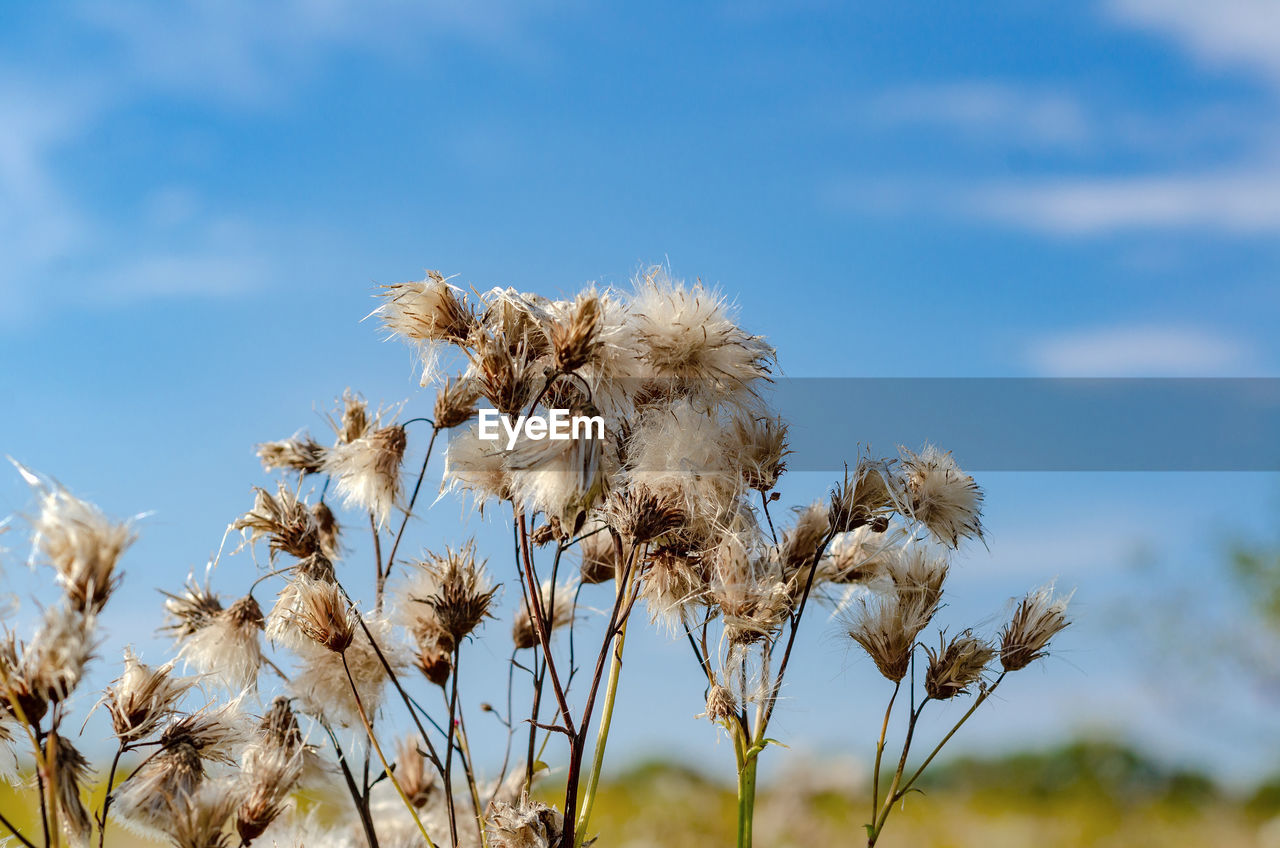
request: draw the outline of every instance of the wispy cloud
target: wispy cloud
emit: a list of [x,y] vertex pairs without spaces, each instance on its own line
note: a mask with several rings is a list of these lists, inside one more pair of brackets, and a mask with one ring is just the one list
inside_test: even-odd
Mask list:
[[1030,346],[1028,353],[1033,368],[1045,376],[1068,377],[1171,376],[1237,376],[1251,371],[1255,358],[1253,350],[1242,340],[1207,328],[1182,325],[1145,324],[1081,329],[1039,339]]
[[[5,261],[0,264],[0,322],[21,321],[37,307],[59,300],[59,281],[75,279],[99,305],[146,296],[222,296],[258,285],[271,277],[270,255],[252,247],[252,238],[229,237],[228,232],[261,233],[262,227],[251,226],[252,210],[202,209],[181,186],[143,205],[139,220],[111,219],[94,212],[74,185],[59,175],[62,153],[85,143],[111,114],[155,99],[178,98],[190,106],[211,103],[253,108],[285,98],[320,65],[344,51],[419,60],[428,46],[456,43],[481,45],[507,60],[527,54],[524,22],[546,11],[546,3],[518,4],[497,0],[462,3],[402,3],[391,0],[292,0],[270,6],[246,0],[201,0],[177,4],[89,0],[60,20],[66,30],[76,30],[75,49],[62,55],[46,50],[20,72],[0,65],[0,225],[0,244],[5,245]],[[166,226],[181,218],[184,229],[176,243]],[[134,188],[141,197],[156,187],[140,184]],[[121,198],[122,209],[136,198]]]
[[874,122],[889,128],[942,126],[979,138],[999,137],[1005,141],[1038,146],[1073,147],[1089,143],[1094,136],[1095,126],[1093,119],[1075,98],[1060,92],[1035,90],[1006,82],[988,81],[961,81],[907,86],[884,92],[872,100],[868,112]]
[[1253,172],[1105,178],[1064,179],[982,187],[973,190],[958,204],[988,219],[1012,226],[1062,235],[1088,235],[1128,230],[1194,230],[1249,235],[1280,233],[1280,169]]
[[1258,72],[1272,84],[1280,86],[1280,3],[1271,0],[1125,0],[1110,0],[1104,7],[1111,18],[1125,24],[1150,30],[1175,39],[1200,60],[1218,66],[1235,66]]

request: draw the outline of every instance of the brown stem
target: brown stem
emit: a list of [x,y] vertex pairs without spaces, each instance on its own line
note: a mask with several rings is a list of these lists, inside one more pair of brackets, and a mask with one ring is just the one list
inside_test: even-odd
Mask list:
[[127,747],[122,741],[118,746],[112,760],[108,774],[105,793],[98,821],[99,827],[99,848],[104,846],[108,812],[113,798],[113,787],[115,777],[120,760]]
[[420,471],[409,501],[401,524],[389,553],[383,577],[384,583],[389,576],[395,562],[396,555],[423,483],[435,441],[440,430],[438,426],[433,425],[433,429]]
[[0,825],[2,825],[18,840],[27,848],[36,848],[35,844],[26,837],[0,812]]

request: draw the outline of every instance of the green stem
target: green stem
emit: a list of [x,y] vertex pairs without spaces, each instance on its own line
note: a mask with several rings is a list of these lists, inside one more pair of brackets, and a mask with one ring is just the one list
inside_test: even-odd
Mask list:
[[904,796],[944,746],[973,714],[977,709],[995,690],[1007,672],[1002,672],[990,687],[978,695],[974,702],[969,709],[938,744],[902,787],[897,794],[899,798]]
[[584,842],[601,774],[622,665],[622,655],[624,647],[628,619],[620,625],[615,646],[613,652],[592,764],[582,808],[576,828],[575,848],[579,848]]
[[738,774],[738,848],[748,848],[752,847],[754,809],[758,761],[758,749],[754,748],[746,753],[744,763]]

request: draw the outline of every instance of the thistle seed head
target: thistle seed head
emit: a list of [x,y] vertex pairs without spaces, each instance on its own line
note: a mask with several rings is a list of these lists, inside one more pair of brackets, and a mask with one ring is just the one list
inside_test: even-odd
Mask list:
[[103,699],[111,719],[114,733],[121,742],[127,743],[144,739],[175,714],[177,703],[195,681],[172,676],[173,662],[157,667],[149,666],[141,662],[130,647],[124,652],[124,672],[107,690]]
[[564,373],[572,373],[592,361],[600,345],[601,308],[599,299],[593,294],[579,294],[563,315],[553,319],[550,325],[550,339],[553,351],[553,361],[557,369]]
[[307,434],[303,433],[283,440],[258,444],[255,449],[264,469],[268,471],[278,469],[298,472],[300,476],[318,473],[322,470],[326,449]]
[[465,378],[448,378],[437,392],[434,407],[434,419],[436,428],[451,429],[464,423],[476,415],[476,405],[480,395],[473,382]]
[[401,492],[400,470],[407,444],[405,429],[399,425],[372,428],[359,439],[338,445],[329,452],[324,468],[334,481],[337,494],[342,497],[346,506],[361,509],[374,515],[380,527],[386,523],[393,508],[400,502]]
[[997,653],[994,647],[984,640],[974,637],[969,630],[948,641],[941,635],[938,651],[925,647],[929,662],[925,677],[925,689],[930,698],[937,700],[947,700],[969,691],[971,686],[980,681],[987,666]]
[[1044,655],[1051,639],[1070,624],[1065,614],[1071,596],[1054,598],[1053,586],[1046,586],[1029,594],[1020,601],[1010,622],[1002,629],[1000,654],[1002,667],[1007,671],[1018,671]]
[[943,452],[927,444],[920,453],[903,450],[901,466],[909,500],[911,516],[925,525],[939,541],[953,548],[957,547],[961,538],[967,537],[982,538],[981,512],[984,498],[982,490],[970,476],[961,471],[950,452]]

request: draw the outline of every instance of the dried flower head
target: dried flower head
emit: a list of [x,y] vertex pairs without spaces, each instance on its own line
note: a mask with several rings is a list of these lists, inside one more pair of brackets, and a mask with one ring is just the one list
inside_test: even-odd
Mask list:
[[739,415],[733,419],[731,437],[735,444],[744,485],[748,488],[764,493],[774,489],[786,467],[785,457],[790,453],[787,447],[787,423],[780,417],[771,417]]
[[234,844],[226,827],[238,804],[238,799],[231,782],[204,781],[194,793],[175,798],[168,802],[163,830],[166,832],[175,848],[230,848]]
[[981,513],[984,493],[971,476],[962,472],[950,452],[943,452],[928,444],[918,454],[903,449],[901,467],[910,503],[911,516],[925,525],[937,539],[953,548],[957,547],[961,537],[982,537]]
[[299,780],[303,766],[303,752],[301,747],[292,749],[274,746],[252,746],[246,750],[239,779],[239,793],[241,800],[235,811],[235,828],[244,846],[261,836],[288,805],[289,795]]
[[160,841],[167,835],[162,828],[167,825],[173,805],[183,802],[196,793],[205,776],[204,762],[196,748],[188,741],[176,737],[169,744],[148,760],[113,792],[113,803],[111,813],[131,830],[142,836]]
[[473,382],[465,378],[448,378],[437,392],[434,408],[434,423],[437,428],[448,429],[461,425],[476,415],[476,407],[480,394]]
[[[548,580],[542,583],[540,591],[540,606],[545,620],[548,638],[556,630],[571,623],[575,616],[575,607],[576,585],[572,582],[556,584]],[[531,648],[539,643],[537,628],[526,602],[522,601],[513,623],[513,641],[517,649]]]
[[670,494],[662,494],[644,490],[631,489],[614,491],[603,505],[601,511],[601,518],[626,541],[632,544],[643,544],[653,542],[681,527],[685,517],[685,512]]
[[382,295],[384,302],[374,313],[381,316],[385,328],[391,333],[416,342],[446,342],[460,345],[466,342],[474,324],[475,319],[462,290],[450,285],[439,271],[429,270],[424,280],[384,286]]
[[106,691],[103,699],[111,719],[114,733],[121,742],[128,743],[143,740],[175,714],[177,703],[195,681],[189,679],[172,676],[173,662],[156,667],[142,663],[131,648],[126,648],[124,655],[124,672]]
[[607,463],[608,456],[600,439],[572,439],[562,440],[521,438],[505,460],[510,491],[516,502],[527,511],[544,513],[575,533],[584,524],[587,514],[605,490],[610,473]]
[[875,522],[887,520],[887,513],[896,508],[900,498],[901,480],[894,474],[889,462],[862,457],[858,462],[852,475],[846,470],[844,479],[831,491],[831,523],[836,532],[849,532]]
[[334,430],[338,443],[343,444],[348,444],[362,438],[374,423],[369,415],[367,402],[358,394],[348,389],[344,393],[342,399],[343,408],[337,419],[329,418],[330,423]]
[[136,538],[129,522],[117,523],[109,521],[96,506],[77,498],[55,484],[47,484],[19,465],[20,470],[29,483],[41,490],[40,512],[33,522],[33,555],[40,554],[52,566],[69,602],[80,610],[99,611],[120,582],[116,567],[118,559]]
[[496,442],[480,439],[476,427],[451,432],[445,458],[443,492],[454,487],[474,493],[477,505],[483,509],[484,502],[490,498],[506,500],[511,497],[505,454]]
[[295,492],[281,483],[275,496],[263,488],[255,488],[255,499],[253,508],[235,521],[231,527],[238,531],[248,531],[248,538],[251,544],[263,537],[267,538],[271,558],[282,552],[299,559],[304,559],[320,552],[321,544],[318,526],[314,515],[308,505],[300,500]]
[[512,344],[508,335],[485,331],[477,334],[474,350],[469,354],[470,364],[467,377],[484,398],[501,413],[514,416],[523,413],[545,383],[544,369],[526,343]]
[[42,623],[29,643],[23,645],[8,631],[0,642],[0,680],[4,680],[4,697],[0,697],[0,715],[11,716],[32,725],[40,720],[50,706],[66,699],[82,679],[86,665],[93,655],[93,615],[80,611],[67,602],[45,610]]
[[373,428],[365,435],[354,441],[338,445],[329,452],[324,468],[334,481],[337,494],[343,498],[345,506],[362,508],[374,515],[380,526],[386,523],[393,507],[399,503],[401,494],[400,470],[407,443],[405,431],[401,425]]
[[561,848],[561,837],[563,829],[563,816],[552,807],[530,799],[525,792],[515,806],[500,801],[493,803],[489,817],[489,845],[493,848]]
[[301,433],[284,440],[260,443],[256,447],[256,452],[262,463],[264,470],[278,469],[297,472],[302,476],[318,473],[322,470],[326,449],[308,434]]
[[1053,586],[1046,586],[1029,594],[1020,601],[1010,622],[1002,629],[1000,654],[1002,667],[1007,671],[1020,670],[1044,655],[1051,639],[1070,624],[1065,614],[1071,596],[1054,598]]
[[565,373],[572,373],[590,362],[600,346],[599,336],[601,320],[601,306],[598,298],[593,292],[580,294],[550,324],[550,339],[554,354],[553,359],[556,368]]
[[891,527],[882,532],[869,525],[862,525],[855,530],[834,534],[821,564],[825,579],[835,584],[869,583],[883,577],[888,577],[890,570],[898,561],[902,553],[903,535],[900,528]]
[[358,705],[352,691],[352,680],[371,722],[382,702],[389,677],[383,659],[398,674],[408,665],[403,653],[392,636],[392,626],[385,618],[367,617],[363,623],[376,641],[376,648],[363,628],[358,628],[345,652],[339,654],[314,644],[302,646],[299,654],[300,666],[290,683],[290,689],[302,711],[345,727],[355,727],[361,724]]
[[302,563],[303,567],[312,571],[312,576],[318,576],[314,573],[317,569],[324,571],[324,564],[320,563],[320,558],[327,561],[329,572],[332,568],[331,561],[337,558],[340,551],[341,527],[334,514],[327,504],[321,499],[310,508],[315,521],[320,544],[320,551],[309,558],[310,562]]
[[721,295],[698,284],[687,288],[681,283],[670,279],[663,268],[654,268],[638,283],[631,302],[631,308],[640,357],[654,378],[677,381],[701,395],[718,399],[730,399],[744,392],[751,393],[754,381],[767,379],[774,351],[762,337],[747,334],[735,323],[729,306]]
[[406,737],[399,743],[395,766],[396,777],[406,795],[414,807],[423,808],[431,801],[437,790],[434,772],[428,768],[428,762],[414,737]]
[[937,651],[925,646],[929,661],[925,677],[925,689],[930,698],[946,701],[968,691],[972,685],[979,682],[985,669],[997,652],[993,646],[984,640],[973,636],[970,631],[965,631],[948,642],[943,634],[940,639],[940,645]]
[[497,590],[491,583],[485,571],[483,562],[476,563],[474,540],[457,549],[446,548],[443,554],[431,554],[418,566],[429,572],[436,588],[431,594],[411,599],[431,608],[439,625],[455,648],[489,615],[489,608]]
[[160,591],[166,598],[164,605],[167,623],[162,629],[179,639],[192,635],[208,625],[214,617],[223,611],[223,605],[217,594],[212,591],[207,582],[203,585],[199,584],[192,575],[188,580],[181,595]]
[[828,539],[830,528],[829,511],[826,505],[820,502],[816,502],[798,512],[794,525],[784,532],[779,551],[779,558],[787,575],[798,575],[803,569],[815,565]]
[[300,576],[292,582],[296,591],[294,605],[288,614],[303,635],[332,652],[342,654],[352,643],[356,628],[356,614],[338,584],[315,580]]
[[687,615],[692,607],[704,603],[708,592],[707,582],[702,570],[702,558],[678,545],[664,545],[651,552],[647,557],[641,591],[652,620],[664,624],[671,633],[676,634],[688,628]]
[[215,710],[204,711],[180,717],[166,726],[158,739],[162,750],[177,749],[188,745],[204,762],[217,762],[229,765],[234,762],[233,751],[243,740],[243,733],[231,704]]
[[[582,584],[592,585],[606,582],[615,578],[618,566],[617,551],[612,534],[608,530],[606,525],[596,520],[586,524],[577,547],[581,555],[580,576]],[[628,546],[624,543],[624,556]]]
[[208,617],[200,627],[180,638],[179,657],[203,674],[208,674],[229,691],[238,692],[254,688],[263,659],[260,636],[264,628],[264,617],[260,606],[252,595],[246,595],[228,607]]
[[709,686],[706,704],[706,710],[702,715],[717,723],[730,719],[736,715],[738,711],[737,701],[731,690],[724,686],[717,683]]
[[908,671],[917,636],[929,621],[917,605],[903,603],[895,593],[869,599],[861,598],[853,609],[847,628],[848,635],[863,648],[872,659],[883,676],[894,682],[900,682]]
[[944,584],[949,571],[949,564],[945,555],[940,555],[926,544],[916,542],[900,550],[897,557],[889,564],[888,572],[898,599],[903,606],[908,618],[930,621],[941,605]]

